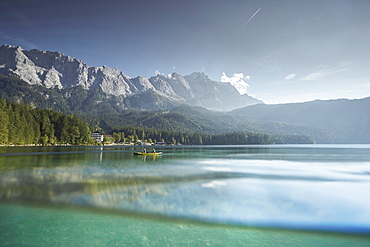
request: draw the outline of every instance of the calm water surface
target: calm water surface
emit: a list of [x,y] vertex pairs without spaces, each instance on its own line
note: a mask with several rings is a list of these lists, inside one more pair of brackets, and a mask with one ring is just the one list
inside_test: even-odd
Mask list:
[[267,145],[261,146],[235,146],[157,147],[157,151],[163,151],[162,157],[150,157],[134,156],[133,151],[139,151],[140,147],[0,147],[0,246],[222,246],[370,246],[370,145]]

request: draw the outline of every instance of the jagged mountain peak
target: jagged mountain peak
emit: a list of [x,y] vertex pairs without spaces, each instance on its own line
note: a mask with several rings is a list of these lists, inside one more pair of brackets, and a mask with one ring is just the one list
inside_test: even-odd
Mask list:
[[185,78],[194,79],[201,79],[210,80],[208,76],[203,72],[193,72],[192,74],[185,76]]
[[226,111],[254,104],[261,103],[261,102],[249,96],[243,97],[235,93],[237,91],[230,85],[226,85],[212,80],[203,72],[195,72],[189,75],[183,76],[175,72],[168,76],[162,74],[158,74],[150,78],[139,76],[135,78],[131,78],[119,70],[105,65],[100,67],[90,67],[81,61],[77,59],[59,52],[43,51],[37,49],[27,50],[9,45],[2,45],[0,48],[0,73],[7,74],[15,74],[30,85],[39,85],[49,88],[67,89],[79,86],[86,90],[92,90],[99,89],[106,94],[125,98],[141,94],[149,90],[166,99],[162,102],[170,101],[172,105],[187,103],[191,105],[199,106]]
[[24,50],[20,47],[22,46],[15,46],[7,44],[3,44],[0,48],[13,49],[20,50]]
[[179,79],[184,79],[184,77],[176,72],[172,72],[174,73],[168,75],[167,77],[170,79],[174,80]]
[[166,79],[167,78],[164,74],[160,73],[158,73],[154,76],[150,77],[151,78],[155,79],[153,78],[160,79]]
[[88,66],[82,62],[82,61],[72,57],[64,54],[60,52],[44,51],[39,50],[37,49],[33,49],[29,51],[23,49],[23,53],[38,66],[46,68],[50,68],[51,66],[58,67],[62,66],[65,64],[71,63],[80,64],[80,66]]

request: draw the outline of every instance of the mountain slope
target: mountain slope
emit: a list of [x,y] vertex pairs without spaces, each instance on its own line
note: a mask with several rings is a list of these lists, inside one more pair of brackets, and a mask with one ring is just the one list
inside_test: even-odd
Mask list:
[[176,106],[169,101],[162,101],[161,109],[168,107],[172,110],[157,110],[149,111],[127,110],[124,105],[149,103],[147,108],[157,109],[153,102],[160,102],[156,97],[163,99],[153,91],[149,90],[145,93],[123,98],[112,96],[108,96],[99,89],[87,91],[80,86],[66,89],[48,89],[42,86],[30,85],[23,81],[14,77],[5,76],[0,74],[0,98],[7,98],[14,102],[22,101],[27,104],[37,108],[48,108],[65,112],[78,112],[94,129],[99,127],[109,132],[116,128],[127,126],[132,126],[154,128],[177,131],[206,133],[211,134],[249,131],[289,135],[305,135],[313,138],[318,143],[370,143],[369,116],[370,98],[354,101],[345,100],[314,102],[286,105],[258,105],[236,110],[230,113],[216,112],[200,107],[195,107],[187,105]]
[[252,105],[264,103],[261,101],[259,101],[245,94],[244,95],[240,95],[236,88],[232,86],[229,83],[215,82],[209,79],[208,76],[203,73],[193,73],[184,77],[185,81],[186,79],[193,90],[193,94],[195,95],[193,105],[201,106],[208,109],[219,111],[229,111],[239,107],[236,106],[240,105]]
[[370,140],[370,98],[366,98],[362,99],[354,100],[343,99],[322,101],[324,100],[318,100],[310,102],[273,105],[257,105],[235,110],[232,113],[232,115],[244,120],[252,119],[260,121],[276,121],[294,124],[300,124],[330,130],[336,135],[341,138],[340,142],[363,143],[368,143]]
[[[130,125],[208,133],[219,133],[247,131],[304,135],[310,136],[320,143],[370,143],[370,98],[358,100],[347,100],[317,101],[293,104],[267,105],[247,95],[240,95],[231,84],[212,81],[203,73],[194,73],[184,76],[174,73],[168,76],[158,75],[150,78],[142,77],[131,78],[116,69],[105,67],[90,67],[79,60],[60,53],[36,50],[27,51],[17,47],[2,45],[0,49],[0,97],[16,102],[20,101],[37,108],[48,108],[69,113],[74,112],[93,120],[89,121],[108,130],[118,127]],[[127,115],[129,109],[144,110],[152,110],[149,112],[135,110],[136,117],[132,114]],[[225,111],[240,108],[229,113],[209,111],[203,108]]]
[[[21,48],[7,45],[2,45],[0,48],[0,73],[6,75],[16,75],[22,80],[31,85],[38,85],[46,88],[63,90],[76,87],[80,87],[88,91],[98,91],[107,95],[106,97],[117,97],[122,101],[121,104],[124,108],[159,109],[164,108],[166,109],[183,104],[188,104],[226,111],[262,102],[247,95],[240,95],[234,87],[229,83],[221,83],[210,80],[207,76],[202,73],[193,73],[192,75],[184,77],[175,73],[167,77],[159,75],[150,78],[142,77],[131,78],[120,71],[106,66],[100,67],[90,67],[79,60],[58,52],[42,51],[35,49],[28,51]],[[130,96],[136,103],[134,104],[129,100],[131,104],[125,104],[122,100]],[[150,96],[150,100],[159,100],[151,103],[145,96]]]
[[129,77],[120,71],[105,66],[101,67],[90,67],[79,60],[58,52],[41,51],[36,49],[28,51],[18,47],[4,45],[0,47],[0,64],[3,71],[10,71],[31,85],[41,85],[47,88],[56,88],[60,89],[81,86],[85,89],[94,89],[99,86],[105,93],[117,96],[122,95],[126,96],[132,92],[129,83]]
[[256,132],[282,135],[301,136],[307,136],[317,138],[322,143],[333,143],[337,141],[338,137],[331,130],[299,124],[294,124],[270,121],[246,120],[232,115],[228,113],[216,112],[211,111],[204,108],[184,105],[176,107],[169,111],[138,111],[126,110],[123,114],[115,115],[106,114],[97,116],[86,115],[80,116],[94,128],[100,126],[105,132],[111,132],[119,128],[130,126],[183,132],[190,133],[216,134],[225,133],[231,133]]

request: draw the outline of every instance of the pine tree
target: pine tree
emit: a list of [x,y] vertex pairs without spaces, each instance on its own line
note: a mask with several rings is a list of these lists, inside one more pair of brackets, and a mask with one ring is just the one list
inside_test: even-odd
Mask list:
[[0,99],[0,144],[6,144],[8,143],[9,125],[9,114],[6,101],[5,99]]

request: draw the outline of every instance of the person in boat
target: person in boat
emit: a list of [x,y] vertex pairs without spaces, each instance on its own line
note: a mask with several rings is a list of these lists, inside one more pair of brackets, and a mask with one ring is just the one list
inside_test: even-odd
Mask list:
[[143,149],[143,153],[147,153],[147,150],[145,149]]
[[156,151],[153,147],[152,153],[156,153]]

